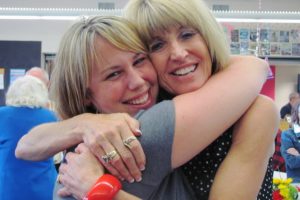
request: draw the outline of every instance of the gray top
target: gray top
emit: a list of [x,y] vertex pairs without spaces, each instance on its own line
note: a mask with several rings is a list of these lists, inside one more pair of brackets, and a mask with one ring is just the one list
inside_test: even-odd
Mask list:
[[[146,170],[143,172],[142,181],[138,183],[134,183],[122,182],[123,188],[126,191],[143,199],[166,200],[194,200],[193,193],[180,169],[172,170],[171,163],[171,157],[175,123],[175,109],[172,101],[164,101],[145,111],[140,112],[136,117],[139,121],[141,126],[142,136],[138,138],[142,145],[146,155]],[[55,194],[53,199],[61,199],[55,197]]]

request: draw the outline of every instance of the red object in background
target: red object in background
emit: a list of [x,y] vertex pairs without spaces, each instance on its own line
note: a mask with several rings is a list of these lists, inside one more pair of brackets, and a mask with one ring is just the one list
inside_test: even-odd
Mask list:
[[262,91],[261,89],[261,94],[265,95],[273,99],[274,101],[275,95],[275,72],[276,74],[275,66],[270,66],[270,67],[272,74],[270,72],[270,75],[269,75],[267,80],[263,86]]
[[280,192],[281,191],[277,190],[273,192],[273,200],[283,200],[282,195],[281,197]]

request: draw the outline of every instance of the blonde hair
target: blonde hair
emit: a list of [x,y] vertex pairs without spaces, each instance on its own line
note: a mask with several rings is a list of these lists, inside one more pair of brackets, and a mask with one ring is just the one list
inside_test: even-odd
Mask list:
[[92,74],[92,66],[103,57],[100,55],[96,55],[96,48],[101,48],[101,46],[95,46],[95,40],[99,37],[103,38],[119,49],[133,52],[146,53],[146,50],[136,31],[135,27],[127,20],[123,18],[115,16],[91,16],[93,17],[84,18],[74,23],[67,31],[62,38],[58,52],[56,56],[55,67],[51,76],[51,84],[50,88],[51,94],[56,106],[56,110],[62,118],[68,118],[86,112],[96,112],[95,107],[86,105],[86,99],[91,95],[88,89],[89,85],[89,81]]
[[6,106],[23,107],[38,108],[43,107],[47,107],[49,103],[48,92],[48,90],[46,86],[42,81],[37,78],[27,75],[29,76],[24,76],[17,79],[10,85],[6,94]]
[[135,22],[141,38],[147,44],[153,40],[153,33],[162,32],[173,26],[178,25],[186,27],[186,26],[191,27],[198,31],[204,39],[209,50],[213,65],[213,72],[216,72],[228,65],[229,59],[229,46],[222,28],[203,1],[199,0],[129,0],[129,2],[125,8],[125,17]]

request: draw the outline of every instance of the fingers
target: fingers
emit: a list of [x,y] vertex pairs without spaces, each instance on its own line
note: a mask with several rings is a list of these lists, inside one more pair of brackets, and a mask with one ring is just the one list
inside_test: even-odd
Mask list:
[[73,195],[68,191],[66,187],[64,187],[62,188],[57,191],[57,194],[61,197],[65,197]]
[[138,120],[137,120],[129,115],[124,113],[124,118],[131,130],[133,132],[135,136],[141,136],[142,134],[141,130],[140,132],[139,124]]
[[[135,140],[131,142],[130,145],[127,145],[128,148],[133,155],[137,164],[139,169],[142,171],[145,169],[146,159],[144,152],[140,143],[138,140]],[[139,128],[139,123],[138,121],[127,114],[125,114],[124,117],[125,119],[135,136],[141,136],[142,134],[142,133]],[[123,137],[123,144],[127,139],[132,137],[132,133],[128,130],[124,129],[126,130],[123,130],[122,139]]]
[[[136,139],[131,142],[130,141],[130,145],[126,145],[124,143],[124,146],[126,146],[131,152],[135,158],[140,171],[141,171],[145,170],[145,166],[146,158],[141,145],[139,141]],[[123,139],[123,144],[125,140],[126,142],[126,138],[124,141]],[[128,137],[127,138],[128,140]]]
[[[123,146],[125,145],[120,145],[120,142],[118,142],[114,145],[109,144],[111,143],[106,142],[100,145],[103,147],[103,153],[100,159],[102,164],[114,175],[118,177],[121,177],[121,180],[125,179],[130,183],[134,182],[135,178],[128,170],[134,168],[131,164],[129,167],[126,163],[133,162],[135,166],[135,169],[133,169],[134,173],[137,170],[139,174],[135,175],[137,176],[137,180],[139,180],[141,176],[141,174],[137,167],[136,167],[135,160],[131,153]],[[114,156],[109,159],[103,159],[106,157],[113,152],[117,152]],[[119,141],[123,141],[120,138]],[[125,158],[126,160],[123,159]]]
[[75,152],[77,153],[81,153],[85,152],[89,150],[87,146],[83,143],[81,143],[75,148]]
[[139,182],[140,180],[141,182],[141,172],[137,166],[137,165],[133,156],[129,150],[124,147],[124,145],[123,145],[120,147],[119,148],[117,144],[116,147],[117,149],[118,147],[118,159],[114,159],[109,163],[112,165],[123,175],[124,173],[125,175],[126,180],[130,182],[131,183],[135,181]]

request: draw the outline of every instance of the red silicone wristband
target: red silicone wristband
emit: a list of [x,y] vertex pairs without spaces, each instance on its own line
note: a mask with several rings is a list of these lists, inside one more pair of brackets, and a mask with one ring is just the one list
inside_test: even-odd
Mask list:
[[113,200],[113,199],[116,194],[121,188],[122,186],[119,180],[113,176],[108,174],[105,174],[99,178],[96,183],[88,193],[86,198],[83,199],[92,200]]

